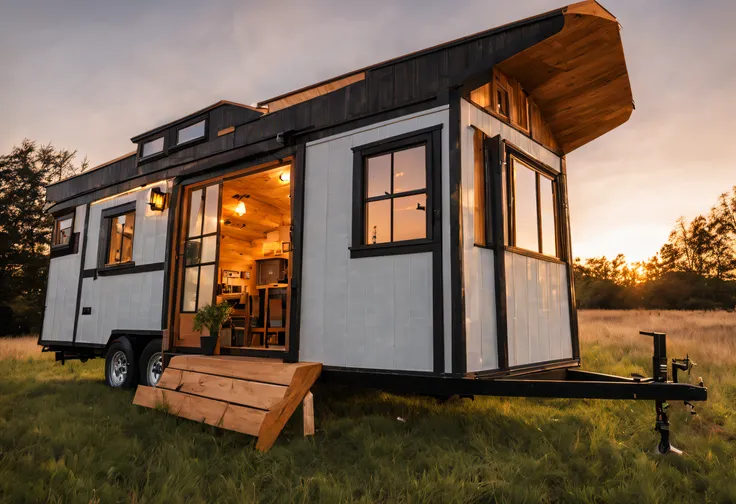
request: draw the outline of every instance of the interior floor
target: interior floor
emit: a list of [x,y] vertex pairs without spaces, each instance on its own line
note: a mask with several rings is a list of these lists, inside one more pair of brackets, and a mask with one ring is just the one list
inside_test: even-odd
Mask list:
[[228,301],[233,307],[230,322],[224,326],[220,336],[220,348],[244,348],[285,350],[287,345],[287,309],[289,266],[291,251],[290,228],[291,224],[290,165],[284,165],[265,171],[224,182],[222,188],[217,295],[217,302]]

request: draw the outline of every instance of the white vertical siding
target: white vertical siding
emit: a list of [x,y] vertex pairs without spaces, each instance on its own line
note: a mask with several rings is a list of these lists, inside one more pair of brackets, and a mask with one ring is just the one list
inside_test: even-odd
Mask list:
[[[300,360],[321,362],[326,365],[356,368],[428,371],[433,371],[433,332],[432,253],[427,253],[351,259],[349,251],[352,221],[352,191],[353,147],[439,124],[447,125],[449,113],[446,106],[436,109],[380,123],[308,144],[306,153],[304,231],[300,342]],[[446,125],[442,132],[443,226],[449,230],[449,174],[448,133]],[[446,367],[449,371],[450,355],[450,312],[449,281],[445,281],[443,294],[445,326]],[[449,279],[449,236],[443,236],[443,278]]]
[[75,208],[74,233],[79,233],[80,241],[76,253],[50,259],[42,336],[43,341],[53,341],[68,342],[72,341],[80,267],[84,236],[84,225],[86,206],[82,205]]
[[[490,137],[498,135],[555,170],[560,170],[560,158],[521,133],[465,101],[461,99],[461,158],[463,245],[463,276],[465,295],[465,312],[467,368],[468,372],[498,369],[494,265],[494,251],[474,246],[474,153],[473,144],[474,126]],[[569,309],[569,294],[567,290],[566,266],[530,258],[506,252],[507,315],[509,322],[509,336],[508,341],[510,366],[553,360],[572,356]]]
[[[77,342],[105,344],[113,329],[135,330],[160,330],[161,326],[164,271],[84,278],[82,286]],[[100,242],[101,216],[103,210],[136,201],[136,214],[133,244],[133,260],[136,266],[165,262],[168,209],[163,212],[151,211],[148,204],[150,188],[91,204],[88,231],[89,242],[86,253],[85,269],[94,269],[103,265],[97,265]],[[91,315],[80,315],[83,307],[91,307]],[[156,185],[166,191],[166,181]]]
[[571,329],[570,320],[566,265],[533,258],[506,251],[506,263],[509,343],[509,366],[524,365],[572,357]]

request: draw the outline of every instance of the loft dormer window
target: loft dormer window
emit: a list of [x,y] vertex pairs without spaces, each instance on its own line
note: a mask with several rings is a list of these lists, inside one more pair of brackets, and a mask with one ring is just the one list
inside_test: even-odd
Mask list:
[[183,128],[179,129],[177,133],[177,145],[178,145],[202,138],[205,136],[205,120],[201,120],[201,121]]
[[143,158],[151,156],[163,152],[164,148],[164,137],[160,137],[151,141],[144,143],[142,147],[141,156]]

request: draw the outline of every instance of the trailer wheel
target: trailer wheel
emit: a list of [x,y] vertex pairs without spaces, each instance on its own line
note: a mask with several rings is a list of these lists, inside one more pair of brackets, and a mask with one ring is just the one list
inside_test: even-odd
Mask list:
[[135,385],[136,377],[136,367],[135,356],[132,345],[127,338],[123,337],[113,341],[109,348],[106,356],[105,373],[106,383],[112,388],[131,388]]
[[141,354],[139,370],[140,375],[139,380],[140,384],[153,387],[156,386],[163,372],[163,365],[162,342],[160,339],[154,339],[148,343]]

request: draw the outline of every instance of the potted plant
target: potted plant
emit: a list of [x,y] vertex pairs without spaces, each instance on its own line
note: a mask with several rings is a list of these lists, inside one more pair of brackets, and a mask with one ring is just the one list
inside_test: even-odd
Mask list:
[[200,332],[205,326],[209,332],[209,336],[200,336],[201,349],[205,355],[213,355],[219,338],[219,333],[222,326],[230,317],[232,306],[226,302],[216,304],[212,304],[204,306],[197,311],[193,323],[193,329]]

